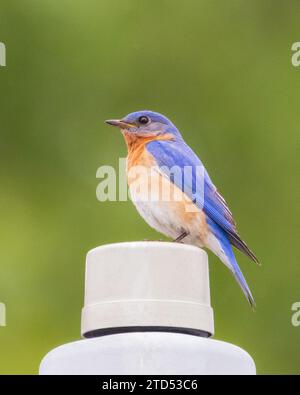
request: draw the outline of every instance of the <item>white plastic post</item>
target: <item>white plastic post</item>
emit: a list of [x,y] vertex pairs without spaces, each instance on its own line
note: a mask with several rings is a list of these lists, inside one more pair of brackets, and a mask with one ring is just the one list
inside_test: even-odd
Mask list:
[[88,339],[66,344],[55,349],[45,356],[40,367],[40,374],[105,374],[110,375],[135,374],[255,374],[255,365],[251,357],[242,349],[228,343],[210,339],[214,332],[213,313],[210,303],[209,279],[207,254],[199,248],[182,244],[158,242],[134,242],[108,245],[91,250],[87,255],[86,272],[85,302],[82,314],[82,335]]

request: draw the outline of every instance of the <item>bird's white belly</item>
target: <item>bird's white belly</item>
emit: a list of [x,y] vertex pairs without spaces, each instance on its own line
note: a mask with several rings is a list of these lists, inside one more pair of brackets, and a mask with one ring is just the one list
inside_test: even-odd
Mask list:
[[[205,245],[205,241],[207,234],[207,227],[204,213],[198,209],[184,193],[159,172],[141,174],[135,178],[134,182],[129,183],[130,196],[139,213],[151,227],[169,237],[175,239],[185,232],[189,235],[184,240],[185,243],[194,244],[201,246]],[[164,193],[167,189],[171,193]]]
[[149,225],[159,232],[164,234],[175,239],[184,232],[185,226],[181,221],[177,219],[175,213],[171,212],[169,208],[166,203],[156,202],[151,202],[136,200],[134,203],[139,213]]

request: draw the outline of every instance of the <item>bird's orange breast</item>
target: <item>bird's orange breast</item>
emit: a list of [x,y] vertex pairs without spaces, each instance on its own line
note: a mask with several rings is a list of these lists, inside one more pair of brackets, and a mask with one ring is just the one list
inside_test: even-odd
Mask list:
[[170,141],[173,139],[171,135],[161,135],[145,136],[135,135],[129,132],[124,131],[123,134],[127,147],[128,151],[127,162],[127,171],[135,166],[141,166],[150,167],[156,165],[153,157],[146,149],[146,144],[152,141],[160,141],[158,140]]

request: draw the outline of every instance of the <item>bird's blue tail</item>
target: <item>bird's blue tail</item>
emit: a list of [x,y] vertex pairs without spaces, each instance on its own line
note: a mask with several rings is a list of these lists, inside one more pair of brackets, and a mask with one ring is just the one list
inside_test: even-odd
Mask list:
[[232,267],[232,272],[236,280],[240,286],[250,305],[254,310],[256,306],[255,301],[253,297],[249,287],[243,274],[239,267],[235,257],[231,246],[229,240],[225,243],[222,239],[221,243],[224,251],[229,260]]
[[255,302],[249,287],[239,267],[233,252],[231,244],[225,231],[218,225],[214,221],[207,219],[208,224],[210,229],[217,239],[221,247],[219,251],[214,251],[224,263],[230,269],[243,292],[249,302],[250,305],[254,310],[255,306]]

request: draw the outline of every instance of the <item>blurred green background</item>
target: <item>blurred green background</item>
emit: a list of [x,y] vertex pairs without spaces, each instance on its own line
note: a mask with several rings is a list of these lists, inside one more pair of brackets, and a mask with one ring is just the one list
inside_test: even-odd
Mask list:
[[0,327],[0,373],[37,373],[40,360],[53,347],[80,338],[80,315],[83,302],[85,257],[88,250],[100,244],[162,237],[147,226],[136,212],[131,202],[99,202],[96,198],[96,170],[101,164],[118,166],[118,158],[126,155],[125,145],[120,134],[103,124],[104,119],[119,117],[138,109],[150,109],[164,113],[176,123],[187,141],[200,156],[217,186],[227,200],[237,220],[241,234],[262,261],[262,267],[258,267],[237,252],[238,260],[257,301],[257,311],[253,314],[232,276],[216,257],[210,254],[212,299],[216,323],[216,337],[244,347],[255,359],[258,373],[300,373],[300,328],[291,325],[291,305],[300,300],[300,270],[298,249],[299,211],[297,188],[299,173],[299,127],[300,69],[291,65],[291,44],[300,40],[300,1],[184,0],[42,0],[1,0],[0,39],[7,47],[7,67],[0,67],[0,169],[1,173],[0,280],[0,300],[7,306],[7,327]]

